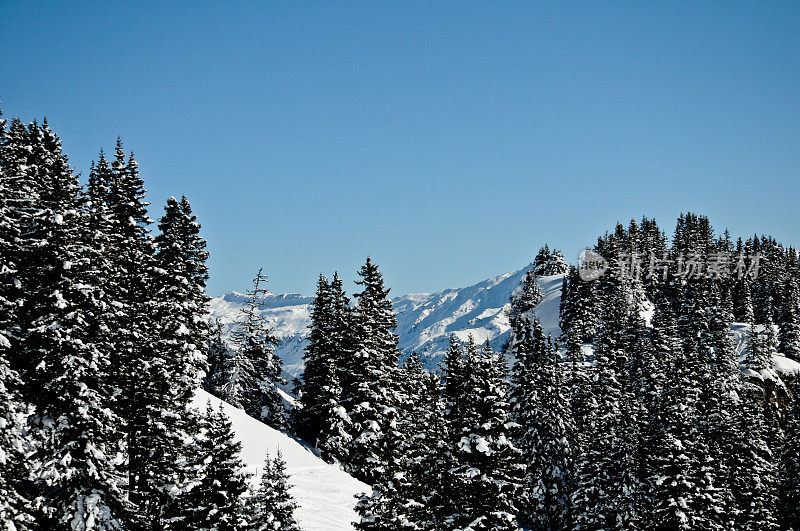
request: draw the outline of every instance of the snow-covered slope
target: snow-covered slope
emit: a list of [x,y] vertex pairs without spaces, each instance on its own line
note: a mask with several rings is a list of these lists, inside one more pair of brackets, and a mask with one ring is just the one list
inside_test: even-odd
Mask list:
[[357,480],[338,468],[326,463],[316,456],[308,446],[246,415],[243,410],[234,407],[199,389],[195,394],[193,406],[203,411],[210,400],[214,408],[221,407],[232,422],[236,438],[242,445],[242,457],[254,486],[258,484],[267,451],[273,458],[280,449],[287,464],[287,471],[290,475],[291,492],[299,506],[295,514],[303,530],[352,530],[351,522],[358,519],[353,508],[356,502],[355,495],[362,492],[370,492],[369,486]]
[[[447,347],[450,333],[465,341],[470,333],[479,344],[489,339],[493,348],[501,349],[508,336],[509,328],[507,314],[510,296],[532,265],[522,269],[494,277],[464,288],[448,289],[433,293],[410,294],[395,298],[391,301],[397,314],[399,345],[403,353],[418,352],[429,370],[436,367]],[[260,305],[260,310],[281,342],[276,353],[283,359],[285,372],[292,377],[302,373],[302,358],[309,321],[309,311],[313,298],[295,294],[279,295],[268,294]],[[538,278],[546,299],[535,310],[546,330],[558,336],[558,312],[562,275]],[[239,311],[246,303],[246,297],[234,291],[211,300],[211,315],[229,328],[236,319]]]

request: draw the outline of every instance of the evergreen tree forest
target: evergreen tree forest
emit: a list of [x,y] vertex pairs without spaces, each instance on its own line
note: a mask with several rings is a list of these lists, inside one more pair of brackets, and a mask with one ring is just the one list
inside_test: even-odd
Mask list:
[[[251,413],[276,426],[286,425],[283,404],[275,398],[275,386],[280,376],[280,363],[270,356],[273,340],[256,317],[246,313],[237,329],[236,350],[222,349],[218,330],[209,326],[205,285],[208,277],[206,245],[188,199],[168,198],[158,221],[149,218],[145,187],[133,154],[125,151],[119,138],[110,158],[101,149],[84,185],[71,167],[60,140],[47,122],[23,124],[19,119],[5,120],[0,114],[0,528],[7,530],[186,530],[260,529],[277,518],[291,526],[294,506],[287,498],[285,471],[280,461],[274,461],[269,480],[257,493],[250,493],[229,419],[219,410],[198,411],[190,405],[196,389],[212,380]],[[255,285],[254,298],[263,279],[259,273]]]
[[[372,487],[353,499],[358,530],[800,529],[800,382],[775,369],[776,358],[800,361],[800,264],[797,251],[763,235],[733,240],[727,231],[716,235],[707,217],[682,213],[670,238],[652,218],[628,222],[599,237],[591,252],[603,258],[603,270],[587,279],[585,265],[569,266],[560,251],[544,246],[507,303],[508,339],[503,349],[454,330],[438,370],[426,371],[418,353],[400,351],[395,310],[380,268],[369,256],[358,272],[355,292],[348,296],[338,273],[317,280],[302,376],[294,382],[295,407],[287,407],[288,384],[275,349],[278,341],[260,311],[267,278],[259,269],[239,318],[230,329],[209,319],[207,247],[188,199],[168,198],[157,221],[150,218],[144,182],[133,154],[118,139],[113,154],[100,152],[83,184],[48,123],[0,120],[0,528],[8,530],[300,530],[283,456],[267,457],[263,476],[252,491],[231,422],[220,409],[195,410],[190,404],[200,387],[263,423],[307,442],[322,458]],[[545,296],[539,279],[556,276],[562,285],[557,334],[543,326],[536,311]]]
[[[798,254],[766,236],[732,241],[727,232],[715,237],[708,218],[690,213],[679,217],[671,243],[653,219],[632,222],[600,237],[593,251],[608,259],[607,270],[595,281],[583,281],[577,267],[567,267],[560,252],[543,248],[509,301],[510,335],[503,354],[454,335],[439,371],[430,373],[421,368],[418,355],[400,356],[392,330],[391,303],[371,259],[362,269],[363,285],[376,288],[356,295],[356,304],[349,304],[337,278],[319,277],[300,398],[301,408],[295,412],[295,430],[320,448],[323,456],[374,487],[357,501],[358,529],[797,529],[797,420],[792,377],[779,376],[772,363],[778,352],[796,361]],[[534,310],[544,297],[537,279],[545,275],[563,275],[559,337],[545,334]],[[745,330],[745,344],[736,345],[734,329]]]

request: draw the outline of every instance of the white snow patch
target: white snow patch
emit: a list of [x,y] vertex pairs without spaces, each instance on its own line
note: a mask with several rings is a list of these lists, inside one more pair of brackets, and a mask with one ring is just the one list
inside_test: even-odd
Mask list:
[[192,404],[203,412],[209,400],[214,408],[220,407],[231,420],[236,439],[242,444],[241,456],[251,477],[251,485],[256,486],[260,480],[266,454],[275,457],[279,448],[288,467],[289,481],[292,485],[291,493],[299,505],[295,515],[302,529],[314,531],[352,530],[351,523],[358,519],[354,509],[356,501],[355,495],[362,492],[371,492],[370,487],[352,477],[340,469],[321,460],[309,446],[246,415],[243,410],[236,408],[201,390],[197,390]]

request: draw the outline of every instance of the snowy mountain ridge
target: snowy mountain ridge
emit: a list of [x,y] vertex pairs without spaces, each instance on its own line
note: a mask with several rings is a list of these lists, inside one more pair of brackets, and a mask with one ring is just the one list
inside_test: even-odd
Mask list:
[[[405,355],[417,351],[428,369],[435,369],[447,347],[449,335],[453,334],[464,342],[470,334],[480,344],[488,339],[493,348],[501,350],[508,337],[509,327],[507,314],[510,296],[533,265],[531,264],[519,270],[502,274],[463,288],[450,288],[432,293],[413,293],[391,299],[399,323],[395,331],[399,337],[399,347]],[[302,358],[310,321],[309,313],[313,297],[296,294],[269,294],[261,299],[259,309],[280,342],[276,352],[283,359],[285,372],[292,377],[302,374]],[[562,275],[538,277],[545,298],[535,310],[545,330],[556,336],[560,333],[558,322]],[[248,296],[232,291],[220,297],[212,298],[210,305],[211,317],[217,319],[227,331],[235,322],[241,308],[247,304]]]

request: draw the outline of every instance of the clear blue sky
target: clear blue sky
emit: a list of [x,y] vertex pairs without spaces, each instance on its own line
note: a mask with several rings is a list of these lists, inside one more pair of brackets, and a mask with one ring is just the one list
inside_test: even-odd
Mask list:
[[246,288],[256,268],[263,265],[274,291],[311,293],[318,273],[339,269],[348,281],[369,252],[380,265],[395,294],[464,285],[525,265],[545,241],[562,248],[570,259],[618,219],[655,215],[670,233],[680,210],[706,212],[718,230],[728,226],[734,234],[768,231],[787,244],[800,244],[800,7],[797,2],[256,2],[252,3],[142,2],[0,2],[0,96],[5,114],[29,120],[46,116],[60,135],[75,167],[84,175],[101,146],[110,151],[118,134],[137,155],[157,217],[167,196],[186,194],[199,216],[211,253],[211,294]]

